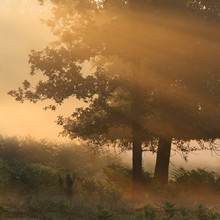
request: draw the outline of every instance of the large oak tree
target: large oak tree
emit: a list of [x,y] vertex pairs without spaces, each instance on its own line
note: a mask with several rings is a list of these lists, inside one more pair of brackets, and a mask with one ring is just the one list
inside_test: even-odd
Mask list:
[[[44,77],[35,86],[24,80],[22,88],[9,93],[19,101],[28,100],[34,102],[50,99],[53,103],[48,107],[54,110],[67,99],[74,97],[85,102],[86,106],[76,109],[69,118],[58,117],[58,123],[64,127],[64,134],[72,138],[79,137],[91,141],[96,144],[107,144],[111,143],[133,150],[133,195],[142,195],[142,148],[152,149],[152,143],[159,142],[155,174],[161,182],[167,182],[170,153],[172,140],[209,139],[217,138],[220,134],[218,125],[219,111],[219,64],[217,55],[219,54],[219,33],[212,20],[205,20],[208,15],[193,17],[195,11],[201,13],[200,3],[191,5],[190,11],[185,10],[191,4],[168,4],[169,1],[156,1],[152,3],[145,1],[106,1],[87,1],[53,0],[53,17],[47,22],[57,39],[42,51],[32,51],[30,55],[31,75],[42,73]],[[91,66],[90,70],[85,71],[85,66]],[[211,33],[211,37],[207,35],[207,31]]]

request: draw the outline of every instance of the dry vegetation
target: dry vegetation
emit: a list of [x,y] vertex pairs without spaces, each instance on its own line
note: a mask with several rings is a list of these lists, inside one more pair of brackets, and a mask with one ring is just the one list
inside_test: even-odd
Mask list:
[[135,204],[130,201],[131,181],[131,169],[122,163],[118,157],[107,152],[96,154],[86,146],[68,144],[54,143],[44,140],[38,141],[28,137],[22,139],[5,137],[0,137],[0,219],[72,219],[76,220],[85,219],[95,219],[99,220],[114,219],[138,220],[147,219],[151,220],[166,219],[199,219],[203,220],[216,219],[220,219],[219,211],[220,211],[219,195],[220,191],[220,179],[217,174],[203,169],[198,169],[187,171],[181,168],[173,173],[172,179],[167,187],[163,187],[158,183],[154,181],[150,173],[145,172],[146,192],[146,199],[139,204]]

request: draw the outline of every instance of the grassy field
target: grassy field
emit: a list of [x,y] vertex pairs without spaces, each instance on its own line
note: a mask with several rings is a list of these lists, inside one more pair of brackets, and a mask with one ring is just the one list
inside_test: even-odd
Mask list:
[[21,139],[6,137],[0,137],[0,219],[22,219],[73,220],[106,220],[110,219],[121,220],[156,220],[175,219],[182,220],[197,219],[201,220],[220,219],[220,178],[217,173],[202,169],[187,170],[180,168],[173,173],[169,185],[165,187],[154,181],[150,172],[145,172],[146,192],[145,200],[139,203],[134,203],[130,200],[131,184],[131,169],[121,162],[117,156],[107,152],[97,153],[85,146],[49,142],[44,140],[40,141],[35,140],[29,137]]

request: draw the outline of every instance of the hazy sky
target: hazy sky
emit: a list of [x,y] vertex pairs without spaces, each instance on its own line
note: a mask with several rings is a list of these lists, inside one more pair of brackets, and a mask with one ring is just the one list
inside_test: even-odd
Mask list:
[[31,49],[42,49],[52,38],[50,32],[46,25],[42,24],[41,19],[46,18],[48,15],[49,8],[38,4],[37,0],[1,0],[0,3],[0,60],[0,101],[1,105],[0,110],[0,134],[7,135],[19,135],[23,136],[29,134],[37,137],[56,138],[61,128],[55,125],[54,121],[59,113],[60,112],[44,111],[42,109],[44,105],[40,103],[36,104],[26,103],[22,104],[18,103],[6,93],[12,89],[17,89],[25,78],[30,78],[29,74],[28,55]]
[[[45,138],[56,139],[61,128],[55,124],[56,116],[60,114],[70,114],[72,109],[76,108],[76,103],[72,101],[67,103],[55,112],[41,110],[45,105],[41,103],[33,104],[27,102],[23,104],[18,103],[6,93],[12,89],[16,89],[20,86],[22,81],[30,78],[29,74],[28,55],[31,49],[42,49],[52,40],[52,36],[46,25],[42,24],[41,19],[46,18],[49,12],[49,6],[40,6],[36,0],[1,0],[0,3],[0,81],[0,101],[1,105],[0,110],[0,134],[14,136],[12,135],[22,136],[29,135],[40,138]],[[214,168],[218,169],[220,162],[219,157],[211,157],[209,152],[204,152],[201,157],[190,156],[190,160],[197,166],[204,167],[210,166]],[[170,160],[175,161],[177,157],[174,157]]]

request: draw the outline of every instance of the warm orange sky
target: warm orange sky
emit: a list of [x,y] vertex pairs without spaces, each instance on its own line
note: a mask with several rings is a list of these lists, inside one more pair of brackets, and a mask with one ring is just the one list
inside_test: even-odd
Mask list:
[[35,105],[27,102],[28,103],[21,104],[14,101],[15,100],[6,93],[10,90],[17,88],[25,78],[30,78],[29,75],[28,55],[31,49],[41,49],[53,38],[46,26],[41,23],[40,19],[45,18],[48,14],[49,8],[44,6],[43,7],[38,4],[37,0],[4,0],[0,2],[0,43],[1,47],[0,52],[0,100],[1,104],[0,111],[0,134],[7,135],[19,135],[23,136],[29,134],[37,137],[56,138],[61,128],[55,125],[54,121],[56,120],[57,112],[47,111],[46,112],[41,109],[45,106],[40,103]]

